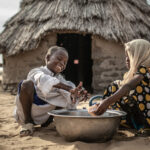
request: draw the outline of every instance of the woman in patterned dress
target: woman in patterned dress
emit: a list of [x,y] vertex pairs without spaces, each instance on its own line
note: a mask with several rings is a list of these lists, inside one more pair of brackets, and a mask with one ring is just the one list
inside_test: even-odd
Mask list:
[[96,111],[94,112],[97,116],[105,112],[108,107],[110,107],[113,109],[118,109],[127,112],[127,116],[126,117],[122,122],[131,127],[133,127],[137,129],[137,130],[149,127],[150,129],[150,44],[148,41],[141,39],[137,39],[132,41],[125,44],[126,64],[129,71],[125,73],[124,77],[122,81],[118,80],[113,82],[113,83],[108,86],[104,93],[103,100],[99,104]]

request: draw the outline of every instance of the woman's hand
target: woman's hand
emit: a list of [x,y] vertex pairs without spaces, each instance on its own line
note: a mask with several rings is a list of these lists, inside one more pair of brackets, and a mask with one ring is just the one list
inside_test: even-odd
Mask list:
[[95,112],[96,115],[100,115],[104,113],[107,109],[109,107],[109,103],[108,103],[107,99],[101,101],[100,102],[97,107],[97,110]]

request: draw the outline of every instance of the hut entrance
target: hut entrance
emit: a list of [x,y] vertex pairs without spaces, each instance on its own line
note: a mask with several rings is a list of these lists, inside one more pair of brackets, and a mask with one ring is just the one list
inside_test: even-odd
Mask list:
[[85,36],[77,34],[58,34],[57,37],[57,45],[66,48],[69,54],[69,59],[67,67],[64,73],[66,79],[71,81],[75,83],[76,85],[80,82],[78,81],[83,81],[84,87],[90,92],[92,92],[92,86],[91,88],[92,80],[92,68],[91,49],[91,36],[89,35],[85,35]]

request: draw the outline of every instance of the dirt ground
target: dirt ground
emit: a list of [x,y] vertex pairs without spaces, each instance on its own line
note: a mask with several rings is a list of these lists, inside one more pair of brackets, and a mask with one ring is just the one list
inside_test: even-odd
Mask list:
[[[116,134],[112,140],[105,143],[87,143],[78,141],[74,142],[68,142],[63,139],[57,132],[54,126],[53,125],[47,126],[49,127],[43,128],[37,127],[35,132],[33,136],[29,136],[20,138],[19,133],[20,128],[13,118],[14,103],[15,97],[6,92],[3,92],[1,88],[0,89],[0,150],[105,150],[137,150],[150,150],[150,137],[135,137],[133,133],[128,131],[120,131]],[[78,107],[82,108],[83,106],[87,106],[87,103],[83,103]]]

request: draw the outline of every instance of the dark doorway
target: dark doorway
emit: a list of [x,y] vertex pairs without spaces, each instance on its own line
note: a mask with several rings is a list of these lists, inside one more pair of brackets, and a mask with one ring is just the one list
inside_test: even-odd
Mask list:
[[91,88],[92,80],[92,67],[91,50],[91,36],[89,35],[85,35],[85,36],[78,34],[58,34],[57,37],[57,45],[66,48],[69,54],[69,59],[68,64],[66,70],[62,73],[64,73],[66,79],[71,81],[78,85],[79,81],[83,81],[83,86],[90,92],[92,92],[92,86]]

